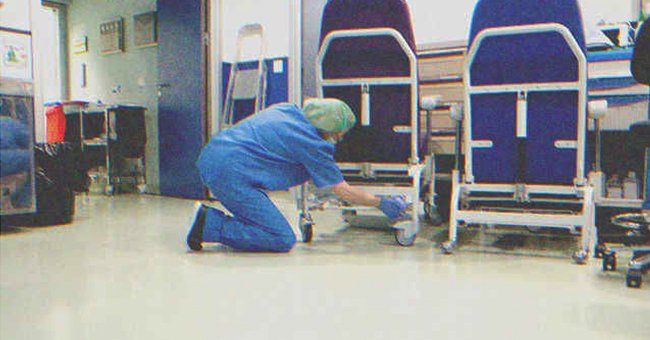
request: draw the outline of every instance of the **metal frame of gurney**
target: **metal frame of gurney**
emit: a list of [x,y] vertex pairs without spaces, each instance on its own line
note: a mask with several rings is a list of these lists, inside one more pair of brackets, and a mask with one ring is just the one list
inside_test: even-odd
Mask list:
[[[432,157],[428,157],[421,163],[418,153],[419,133],[418,82],[417,62],[416,56],[403,37],[397,30],[390,28],[374,28],[370,29],[338,30],[330,32],[324,39],[316,61],[316,77],[318,96],[323,98],[323,87],[350,86],[359,86],[361,90],[361,101],[360,124],[365,125],[370,124],[371,115],[370,108],[370,86],[409,85],[411,94],[410,125],[406,126],[394,126],[392,131],[410,134],[410,156],[405,163],[362,163],[342,162],[337,164],[346,177],[370,178],[379,179],[377,184],[370,185],[358,184],[358,186],[375,195],[404,195],[414,208],[409,220],[397,222],[391,226],[396,229],[394,238],[401,246],[411,246],[414,242],[420,227],[420,218],[419,213],[421,187],[423,174],[428,175],[425,181],[432,184],[425,200],[426,204],[433,204],[434,186],[433,188],[434,161]],[[376,37],[385,36],[392,37],[399,45],[409,61],[410,71],[408,76],[329,79],[324,79],[322,65],[332,41],[338,39],[368,37]],[[307,196],[306,188],[303,186],[298,200],[301,211],[300,227],[303,234],[303,241],[310,242],[312,235],[313,222],[308,211]],[[369,212],[377,209],[364,207],[347,206],[343,208],[344,217],[348,219],[359,211]],[[401,181],[390,181],[389,178],[401,178]],[[435,207],[429,207],[428,211],[435,211]],[[382,177],[386,177],[387,181],[381,181]]]

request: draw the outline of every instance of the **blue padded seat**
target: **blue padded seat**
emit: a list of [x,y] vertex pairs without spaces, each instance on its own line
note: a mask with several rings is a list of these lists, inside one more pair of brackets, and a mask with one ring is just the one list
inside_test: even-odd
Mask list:
[[[487,183],[572,184],[576,174],[576,149],[556,149],[555,140],[577,140],[578,114],[578,99],[578,91],[546,91],[528,93],[527,132],[524,155],[518,151],[518,141],[516,130],[517,93],[475,94],[471,96],[471,131],[473,140],[490,140],[494,143],[492,148],[476,148],[472,150],[473,173],[476,182]],[[563,82],[572,82],[578,80],[578,61],[561,35],[557,33],[533,33],[524,35],[490,37],[483,41],[470,70],[471,86],[488,85]],[[585,42],[581,13],[577,0],[480,0],[476,6],[471,23],[469,39],[470,45],[482,30],[489,28],[546,23],[558,23],[568,28],[584,54]],[[525,159],[523,174],[519,173],[519,158]]]

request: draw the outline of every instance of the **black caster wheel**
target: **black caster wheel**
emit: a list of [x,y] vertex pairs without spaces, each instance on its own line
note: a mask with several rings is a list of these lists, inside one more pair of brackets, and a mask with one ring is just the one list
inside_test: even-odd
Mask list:
[[639,270],[628,270],[628,272],[626,276],[626,283],[627,287],[634,288],[640,288],[642,284],[642,272]]
[[448,241],[447,242],[443,242],[440,246],[441,253],[446,255],[450,255],[454,253],[453,252],[454,244]]
[[602,258],[604,254],[607,250],[607,248],[606,246],[602,244],[598,244],[595,248],[594,253],[594,258]]
[[401,229],[395,231],[395,239],[397,243],[401,246],[405,247],[409,247],[413,245],[417,236],[417,234],[408,235],[405,230]]
[[347,223],[351,223],[349,222],[356,217],[357,213],[355,210],[343,210],[342,213],[343,220]]
[[306,243],[310,243],[312,241],[313,237],[313,224],[312,222],[309,222],[301,224],[300,228],[302,236],[302,242]]
[[602,261],[603,271],[616,271],[617,263],[616,253],[611,252],[613,253],[604,253],[602,256],[603,260]]
[[311,242],[313,238],[313,231],[314,223],[309,215],[306,217],[301,214],[299,227],[301,232],[302,238],[302,242],[307,243]]
[[586,251],[578,251],[573,254],[572,258],[575,263],[579,265],[583,265],[587,263],[588,255]]
[[439,225],[443,223],[442,218],[437,210],[436,206],[427,201],[426,200],[423,204],[424,211],[425,215],[425,217],[430,223],[434,225]]

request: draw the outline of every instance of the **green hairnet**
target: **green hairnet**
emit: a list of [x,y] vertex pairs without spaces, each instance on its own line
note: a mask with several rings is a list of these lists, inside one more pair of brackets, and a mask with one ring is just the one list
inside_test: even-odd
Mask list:
[[319,130],[325,132],[337,132],[349,130],[356,122],[356,118],[350,107],[347,104],[340,100],[332,98],[312,98],[305,101],[303,108],[303,111],[307,119]]

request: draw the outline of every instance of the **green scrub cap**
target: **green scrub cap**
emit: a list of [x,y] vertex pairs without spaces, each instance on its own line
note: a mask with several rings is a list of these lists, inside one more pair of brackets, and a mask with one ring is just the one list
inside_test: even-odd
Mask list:
[[307,119],[319,130],[325,132],[332,132],[334,133],[347,130],[353,127],[356,122],[356,118],[352,110],[347,104],[340,100],[332,98],[311,98],[304,101],[303,111]]

